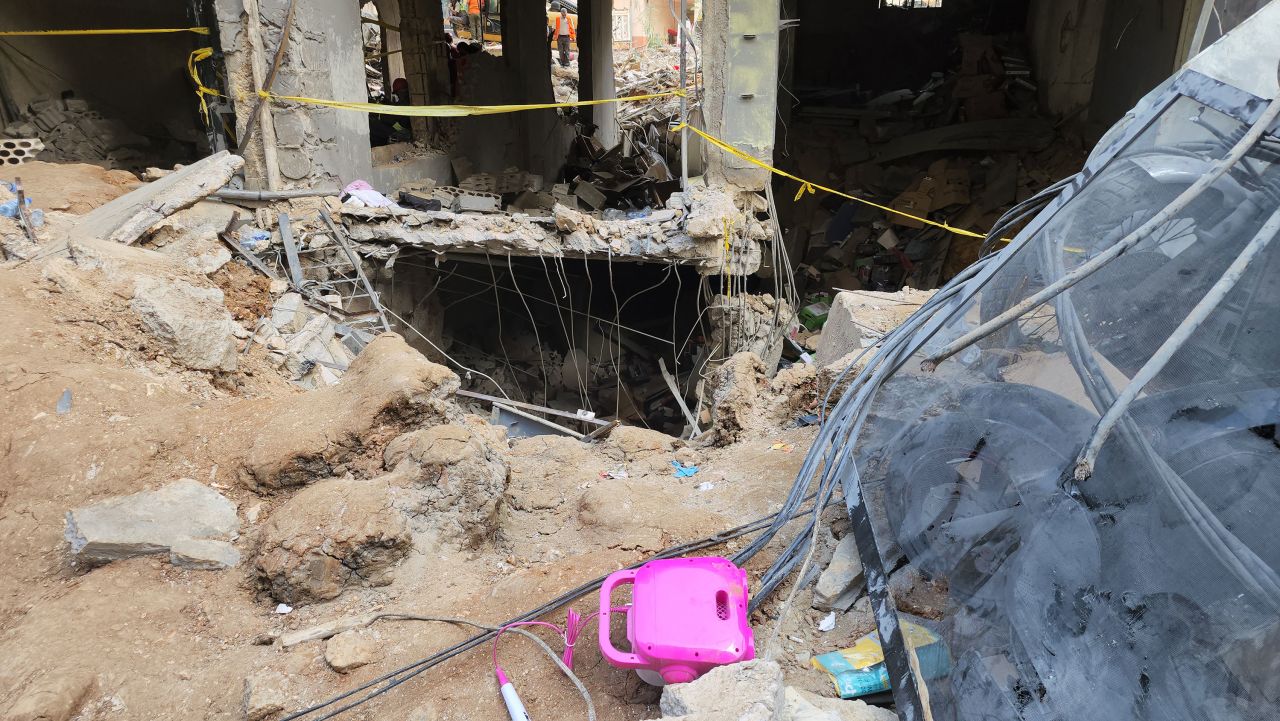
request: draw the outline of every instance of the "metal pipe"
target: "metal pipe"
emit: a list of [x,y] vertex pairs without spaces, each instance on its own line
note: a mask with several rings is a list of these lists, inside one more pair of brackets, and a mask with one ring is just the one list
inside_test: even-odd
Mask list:
[[1280,98],[1273,100],[1245,135],[1219,164],[1199,179],[1148,221],[1112,246],[1043,289],[957,339],[923,361],[921,367],[926,372],[932,372],[940,362],[1013,322],[1032,309],[1042,304],[1087,278],[1133,246],[1185,208],[1243,158],[1280,114]]
[[228,188],[223,188],[212,193],[211,197],[224,200],[270,201],[309,197],[337,196],[341,193],[337,189],[329,188],[300,189],[272,191],[245,190]]
[[1172,358],[1189,340],[1194,333],[1240,281],[1248,267],[1268,246],[1280,231],[1280,209],[1268,220],[1223,274],[1142,368],[1138,371],[1112,404],[1097,425],[1077,462],[1074,473],[1076,481],[1083,481],[1090,477],[1100,451],[1118,421],[1149,382],[1165,368]]
[[681,148],[681,184],[682,202],[685,208],[689,208],[691,204],[688,192],[688,132],[687,128],[688,116],[688,101],[686,95],[687,83],[686,79],[687,43],[687,0],[680,0],[680,16],[677,20],[678,24],[680,44],[679,74],[680,92]]

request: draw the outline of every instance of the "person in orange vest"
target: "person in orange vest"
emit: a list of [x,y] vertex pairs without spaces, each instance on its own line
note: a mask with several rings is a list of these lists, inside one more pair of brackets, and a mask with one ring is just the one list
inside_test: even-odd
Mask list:
[[480,0],[469,0],[468,11],[469,29],[472,35],[472,40],[476,42],[483,43],[483,31],[481,13],[481,5]]
[[569,61],[571,40],[576,40],[576,30],[566,8],[562,6],[552,29],[552,34],[556,39],[559,55],[559,62],[562,67],[568,67]]

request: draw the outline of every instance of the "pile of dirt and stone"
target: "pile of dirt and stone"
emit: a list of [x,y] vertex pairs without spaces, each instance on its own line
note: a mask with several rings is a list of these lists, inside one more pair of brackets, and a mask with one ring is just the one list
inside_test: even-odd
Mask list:
[[[516,438],[459,404],[457,374],[426,359],[395,333],[380,333],[355,352],[318,333],[298,339],[323,311],[298,303],[293,288],[265,277],[220,236],[235,217],[256,211],[207,199],[239,167],[235,156],[214,157],[136,189],[93,166],[45,166],[50,196],[56,186],[97,188],[94,201],[48,208],[46,224],[32,230],[0,217],[0,303],[5,309],[0,343],[5,425],[0,448],[0,553],[7,559],[0,589],[0,720],[274,718],[339,693],[467,638],[471,631],[449,623],[404,620],[404,616],[459,617],[487,625],[513,617],[587,580],[773,512],[798,470],[816,429],[795,421],[817,405],[822,375],[811,366],[796,366],[769,379],[751,353],[732,358],[715,383],[715,431],[693,442],[625,425],[590,443],[563,436]],[[819,589],[830,598],[818,603],[809,587],[782,624],[774,661],[720,670],[689,686],[659,689],[605,663],[594,648],[579,648],[575,670],[593,696],[599,718],[888,719],[883,711],[833,699],[829,681],[807,665],[808,657],[842,647],[872,626],[846,567]],[[352,712],[355,718],[484,719],[504,716],[487,645]],[[556,668],[523,638],[504,637],[499,657],[536,718],[581,718],[582,699]],[[383,615],[393,617],[328,634],[306,633],[325,624]],[[823,530],[818,561],[840,552],[832,532]],[[779,605],[770,601],[752,623],[772,629]],[[834,632],[818,630],[829,608],[844,608]],[[739,538],[707,551],[729,556],[749,540]],[[844,532],[834,507],[825,528]],[[597,603],[591,594],[574,604],[585,613]]]

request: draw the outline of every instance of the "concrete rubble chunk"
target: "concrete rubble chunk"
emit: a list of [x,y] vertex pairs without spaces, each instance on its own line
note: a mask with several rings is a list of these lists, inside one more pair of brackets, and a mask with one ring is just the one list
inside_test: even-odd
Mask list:
[[794,687],[787,687],[784,692],[785,706],[782,716],[786,721],[897,721],[897,715],[889,710],[869,705],[859,700],[847,700],[823,697]]
[[233,545],[225,541],[196,539],[179,539],[170,546],[170,564],[193,570],[221,570],[237,566],[240,561],[240,555]]
[[902,323],[933,295],[933,291],[921,291],[905,288],[895,293],[864,291],[838,293],[832,302],[832,306],[822,331],[815,357],[816,364],[821,367],[829,365],[848,355],[874,345],[885,334]]
[[848,534],[839,542],[830,563],[820,576],[815,587],[813,607],[820,610],[829,611],[833,610],[846,611],[851,608],[864,586],[862,564],[859,557],[855,539],[852,534]]
[[281,334],[292,334],[301,331],[308,321],[309,313],[301,295],[293,292],[289,292],[276,299],[271,308],[271,322]]
[[360,631],[353,630],[340,633],[328,639],[325,645],[325,660],[333,670],[339,673],[344,673],[369,664],[375,661],[378,656],[378,645],[376,641]]
[[742,663],[716,668],[691,683],[664,686],[660,703],[661,712],[667,717],[695,715],[738,721],[775,721],[784,707],[783,677],[781,667],[775,662],[758,659]]
[[152,227],[175,212],[191,206],[226,185],[230,179],[244,164],[243,158],[221,151],[111,201],[82,217],[71,231],[71,238],[98,238],[129,244],[136,242]]
[[263,721],[284,710],[289,701],[286,691],[287,680],[284,675],[273,671],[264,671],[245,679],[243,692],[242,709],[246,721]]
[[159,489],[111,499],[67,512],[65,534],[76,562],[97,566],[119,559],[171,551],[176,544],[191,540],[226,540],[234,538],[240,527],[235,506],[214,489],[190,479],[183,479]]
[[139,315],[146,330],[162,344],[165,350],[175,361],[192,369],[230,371],[235,370],[238,358],[235,336],[235,324],[225,306],[222,291],[215,288],[201,288],[177,279],[169,281],[140,275],[135,282],[131,306]]

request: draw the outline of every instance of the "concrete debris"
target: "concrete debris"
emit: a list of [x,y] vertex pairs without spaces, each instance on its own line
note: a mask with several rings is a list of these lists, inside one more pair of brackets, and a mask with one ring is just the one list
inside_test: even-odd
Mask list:
[[869,705],[859,700],[846,700],[823,697],[808,691],[788,686],[784,691],[785,708],[782,717],[790,721],[897,721],[898,717],[895,713],[887,709]]
[[862,564],[858,555],[856,541],[853,534],[848,534],[840,541],[828,566],[820,576],[814,590],[813,605],[815,609],[829,611],[833,610],[848,611],[864,588]]
[[345,673],[376,661],[379,655],[377,642],[366,634],[359,631],[352,630],[337,634],[326,640],[324,654],[325,660],[332,669],[339,673]]
[[815,360],[820,367],[830,365],[849,353],[856,353],[874,345],[888,332],[902,323],[933,295],[933,291],[922,291],[905,288],[893,293],[866,291],[841,292],[836,295],[819,340]]
[[736,721],[772,721],[779,718],[785,707],[782,669],[774,662],[758,659],[713,669],[692,683],[670,685],[663,688],[660,706],[664,718],[705,715],[709,718],[732,719]]
[[411,542],[405,518],[394,506],[393,489],[383,480],[330,479],[316,483],[297,493],[272,513],[262,533],[260,547],[254,562],[261,585],[274,600],[297,606],[335,598],[351,585],[381,586],[390,583],[394,567],[410,550]]
[[120,559],[172,551],[176,545],[181,556],[186,550],[201,553],[197,548],[181,545],[187,541],[226,541],[234,539],[240,527],[235,506],[215,490],[190,479],[182,479],[159,489],[116,498],[67,512],[65,535],[75,562],[91,566],[99,565]]
[[238,356],[235,338],[236,326],[225,306],[223,292],[215,288],[200,288],[181,280],[166,281],[141,275],[136,279],[131,305],[141,318],[143,325],[174,360],[190,368],[204,370],[232,371],[236,369]]
[[170,547],[170,564],[193,570],[220,570],[239,566],[240,554],[232,544],[223,541],[185,538],[176,540]]
[[[787,303],[768,294],[761,295],[742,293],[732,297],[717,294],[708,309],[712,327],[711,340],[713,347],[753,353],[762,360],[767,375],[771,376],[778,367],[786,341],[783,333],[788,333],[795,327],[793,310]],[[779,333],[779,324],[784,326]]]
[[227,184],[233,174],[243,167],[244,160],[223,150],[118,198],[81,217],[72,232],[72,238],[99,238],[127,244],[135,243],[150,229],[169,216],[200,201]]
[[401,505],[413,516],[422,519],[433,528],[474,548],[497,534],[499,506],[507,491],[509,468],[504,452],[507,446],[505,428],[487,425],[472,417],[469,423],[442,425],[405,434],[389,443],[384,454],[385,466],[403,482],[411,483],[416,492],[407,494]]
[[301,295],[293,292],[288,292],[274,300],[271,310],[271,323],[279,333],[287,335],[297,333],[306,326],[310,318],[310,314]]
[[150,140],[134,132],[122,121],[105,117],[98,109],[92,108],[88,102],[80,98],[43,97],[32,100],[15,121],[4,127],[3,136],[10,139],[38,137],[43,146],[36,156],[39,160],[61,162],[92,162],[110,168],[142,169],[148,159]]
[[764,363],[754,353],[742,352],[732,356],[715,372],[709,388],[710,396],[711,418],[716,430],[718,443],[726,444],[738,439],[745,430],[755,427],[759,418],[760,397],[767,386]]
[[288,680],[283,674],[275,671],[264,670],[246,678],[243,685],[242,704],[242,711],[246,721],[263,721],[284,710],[292,700],[287,692]]
[[784,685],[782,668],[775,662],[758,659],[742,663],[716,668],[691,683],[670,685],[663,688],[660,706],[664,719],[681,719],[685,721],[894,721],[898,718],[892,711],[872,706],[857,700],[849,701],[819,696],[811,692]]

